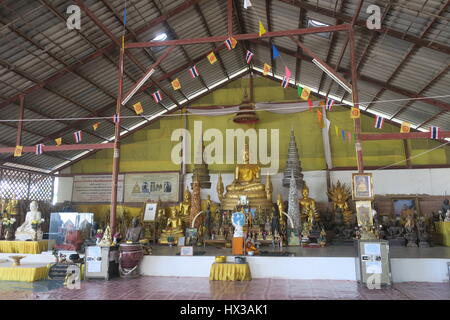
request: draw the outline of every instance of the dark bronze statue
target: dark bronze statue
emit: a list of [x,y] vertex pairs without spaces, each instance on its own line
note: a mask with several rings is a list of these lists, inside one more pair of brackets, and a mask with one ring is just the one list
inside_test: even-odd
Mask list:
[[135,217],[132,220],[131,226],[127,231],[125,239],[127,241],[131,241],[134,243],[138,243],[144,236],[144,230],[140,224],[139,219]]

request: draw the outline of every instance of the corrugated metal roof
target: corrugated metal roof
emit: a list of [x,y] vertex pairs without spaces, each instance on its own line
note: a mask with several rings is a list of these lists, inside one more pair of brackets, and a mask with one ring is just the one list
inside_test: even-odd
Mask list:
[[[55,137],[62,136],[65,141],[73,141],[73,132],[82,129],[85,133],[83,143],[99,143],[114,136],[114,127],[110,117],[115,113],[118,83],[117,79],[118,47],[94,21],[83,13],[81,30],[70,30],[66,27],[67,7],[74,2],[66,0],[5,0],[0,2],[0,103],[32,87],[37,87],[25,96],[25,119],[62,118],[88,118],[82,121],[64,120],[26,122],[22,144],[33,145],[42,141],[52,144]],[[450,37],[450,10],[445,1],[433,0],[365,0],[358,19],[363,21],[369,17],[368,5],[380,5],[382,14],[388,8],[382,26],[404,34],[400,36],[378,33],[358,27],[355,34],[359,72],[364,81],[359,81],[359,94],[363,107],[369,106],[369,111],[400,121],[408,121],[415,125],[437,125],[446,130],[450,129],[450,115],[436,106],[420,100],[410,101],[403,91],[430,97],[437,101],[449,104],[448,91],[450,80],[449,67]],[[216,54],[219,60],[212,65],[203,57],[221,43],[190,45],[175,48],[156,70],[151,79],[158,80],[164,100],[157,104],[150,95],[159,89],[153,85],[143,92],[138,93],[123,107],[121,124],[125,132],[167,109],[171,109],[177,104],[184,103],[251,67],[262,69],[264,63],[272,63],[268,38],[257,41],[240,41],[234,50],[222,50]],[[149,27],[149,23],[186,3],[182,0],[149,1],[145,0],[128,0],[127,5],[127,42],[136,41],[130,31],[136,35],[138,41],[149,41],[164,31],[170,39],[195,38],[227,34],[227,1],[203,0]],[[242,21],[233,16],[233,33],[258,33],[260,20],[268,30],[268,12],[272,31],[294,29],[307,26],[311,20],[331,25],[340,23],[338,16],[348,23],[358,8],[359,0],[314,0],[291,3],[282,0],[254,1],[249,9],[243,9],[243,1],[235,0]],[[271,40],[280,51],[281,57],[274,60],[273,73],[278,79],[283,76],[286,65],[293,75],[291,80],[337,99],[351,100],[346,92],[307,58],[298,61],[295,54],[305,55],[289,37],[278,37]],[[343,31],[325,37],[315,34],[301,36],[300,41],[335,68],[348,37]],[[84,0],[85,5],[117,39],[121,36],[124,29],[122,23],[124,2],[120,0]],[[143,73],[165,51],[153,48],[128,49],[125,59],[124,92],[128,90]],[[40,156],[29,154],[20,158],[0,155],[0,159],[50,170],[85,151],[68,151]],[[0,135],[5,138],[0,142],[10,146],[15,144],[15,123],[0,123]],[[5,104],[0,111],[0,119],[13,119],[18,117],[18,100]],[[349,79],[350,62],[349,45],[338,67],[345,78]],[[194,79],[187,73],[194,60],[201,76]],[[136,116],[131,105],[139,101],[144,107],[143,116]],[[430,40],[429,47],[411,42],[410,36]],[[90,119],[96,115],[106,117],[95,132],[91,126],[100,120]],[[173,91],[171,81],[177,77],[182,83],[181,90]],[[245,52],[247,48],[255,54],[249,66],[245,61]],[[64,70],[81,60],[85,61],[71,71]],[[96,58],[86,59],[94,53]]]

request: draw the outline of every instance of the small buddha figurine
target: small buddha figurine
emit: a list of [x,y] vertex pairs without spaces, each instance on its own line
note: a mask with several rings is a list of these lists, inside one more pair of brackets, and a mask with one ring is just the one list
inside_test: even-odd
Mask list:
[[322,247],[324,247],[326,244],[326,233],[324,229],[325,228],[322,228],[318,241],[319,245]]
[[[32,225],[32,221],[41,221],[41,213],[38,209],[38,204],[35,200],[30,203],[30,211],[28,211],[26,215],[25,222],[20,226],[16,229],[15,236],[15,240],[22,241],[30,240],[34,239],[35,230],[33,230]],[[37,231],[37,239],[42,241],[42,235],[43,235],[42,231]]]
[[305,183],[302,192],[303,198],[299,200],[299,204],[301,209],[301,217],[302,221],[308,220],[309,225],[312,226],[313,222],[315,221],[319,221],[320,218],[319,213],[316,207],[316,203],[315,200],[309,197],[309,188],[308,188]]
[[139,219],[137,217],[133,217],[131,224],[131,227],[127,230],[125,239],[127,242],[130,241],[133,243],[138,243],[139,241],[140,240],[144,238],[144,230],[141,225],[140,227]]
[[188,189],[187,187],[183,195],[183,201],[184,202],[180,203],[179,208],[178,207],[180,217],[183,222],[187,223],[189,222],[191,207],[191,194]]
[[98,245],[103,247],[107,247],[111,246],[112,242],[112,238],[111,231],[109,225],[108,225],[105,230],[103,234],[103,236],[101,240]]
[[167,223],[165,229],[162,230],[160,239],[160,243],[163,244],[167,244],[168,242],[168,237],[172,237],[178,241],[178,238],[183,236],[183,232],[182,228],[183,222],[176,207],[172,207],[170,210],[169,215],[167,219]]
[[12,216],[16,216],[17,214],[18,205],[18,201],[16,198],[16,194],[15,196],[14,194],[13,199],[10,200],[6,206],[6,212]]

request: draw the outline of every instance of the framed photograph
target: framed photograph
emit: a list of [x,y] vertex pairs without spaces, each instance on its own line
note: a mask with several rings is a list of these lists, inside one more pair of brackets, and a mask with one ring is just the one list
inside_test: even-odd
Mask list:
[[144,204],[143,216],[142,221],[145,222],[154,222],[156,219],[156,214],[158,210],[158,204],[157,202],[149,201],[145,203]]
[[409,215],[413,214],[417,212],[418,215],[419,211],[418,201],[416,197],[401,197],[399,198],[392,198],[392,208],[394,216],[397,219],[401,219],[401,220],[405,219],[407,215]]
[[357,216],[357,221],[358,225],[363,225],[367,226],[369,225],[373,225],[373,213],[371,201],[356,201],[355,204]]
[[180,256],[193,256],[193,246],[182,246],[180,249]]
[[185,237],[179,237],[178,240],[177,245],[181,247],[185,246]]
[[371,173],[352,173],[352,194],[353,200],[373,200],[374,198],[372,175]]

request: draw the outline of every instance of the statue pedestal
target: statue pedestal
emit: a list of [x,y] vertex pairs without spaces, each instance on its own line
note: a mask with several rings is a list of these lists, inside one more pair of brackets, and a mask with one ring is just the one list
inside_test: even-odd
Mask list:
[[233,237],[232,242],[232,254],[235,255],[244,255],[244,237]]

